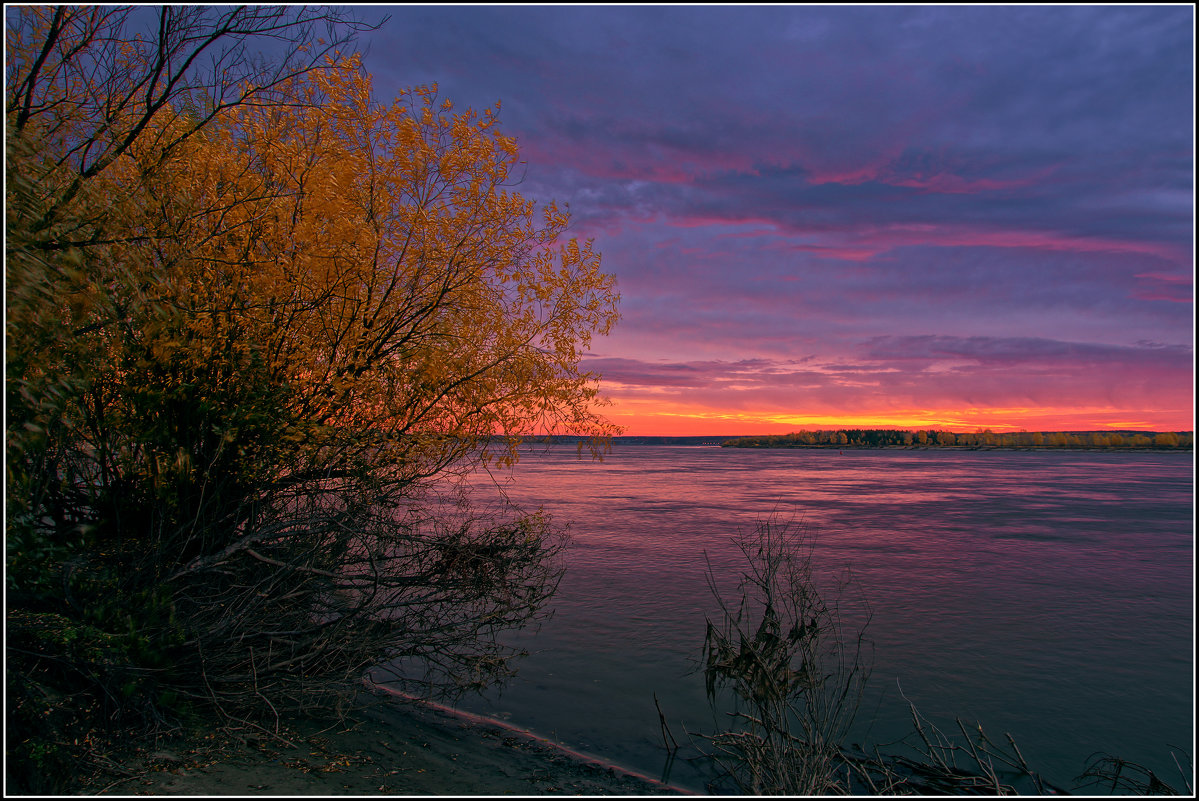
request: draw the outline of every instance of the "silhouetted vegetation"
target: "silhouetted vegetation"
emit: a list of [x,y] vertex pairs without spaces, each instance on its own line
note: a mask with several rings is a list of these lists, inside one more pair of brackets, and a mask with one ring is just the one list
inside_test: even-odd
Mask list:
[[731,603],[722,596],[710,564],[707,575],[710,588],[723,613],[718,624],[708,620],[704,644],[703,669],[709,702],[716,708],[727,698],[733,707],[724,713],[730,728],[705,737],[715,750],[713,757],[742,792],[757,794],[826,795],[840,788],[842,764],[838,751],[854,720],[872,663],[865,630],[869,617],[853,635],[846,636],[837,602],[826,600],[828,593],[819,591],[813,579],[811,554],[814,541],[807,527],[783,525],[764,520],[751,534],[739,533],[733,540],[749,565],[739,584],[740,598]]
[[834,430],[800,431],[787,434],[739,437],[725,440],[722,447],[755,448],[931,448],[1045,450],[1049,449],[1122,450],[1178,450],[1193,448],[1193,432],[1092,431],[1088,432],[1013,432],[995,433],[988,429],[974,432],[954,432],[939,430],[846,429]]
[[1148,768],[1105,754],[1096,754],[1070,788],[1051,782],[1027,762],[1010,733],[997,743],[981,727],[955,720],[960,736],[946,735],[910,705],[913,731],[904,740],[907,751],[867,749],[844,742],[856,715],[872,667],[868,604],[857,625],[845,627],[839,601],[848,582],[838,581],[833,598],[815,582],[812,560],[814,537],[804,525],[761,521],[752,533],[738,533],[733,539],[746,561],[735,602],[724,597],[709,566],[709,584],[723,614],[719,623],[707,622],[702,663],[710,703],[728,725],[720,731],[699,736],[713,748],[707,755],[721,771],[712,789],[759,795],[963,795],[1066,794],[1091,788],[1128,794],[1168,795],[1191,794],[1192,760],[1182,751],[1185,767],[1172,752],[1181,782],[1173,786]]

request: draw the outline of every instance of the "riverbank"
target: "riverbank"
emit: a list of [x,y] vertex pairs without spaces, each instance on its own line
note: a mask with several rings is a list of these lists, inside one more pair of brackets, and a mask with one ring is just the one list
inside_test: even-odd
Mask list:
[[117,795],[471,795],[625,795],[680,794],[684,791],[559,748],[534,736],[498,722],[391,697],[363,693],[364,704],[342,722],[309,718],[284,721],[277,736],[231,732],[213,732],[153,750],[141,749],[114,759],[111,767],[90,778],[82,793]]

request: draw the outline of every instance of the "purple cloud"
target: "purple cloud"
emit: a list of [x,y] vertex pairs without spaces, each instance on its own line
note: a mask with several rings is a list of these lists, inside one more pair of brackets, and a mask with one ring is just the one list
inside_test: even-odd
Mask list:
[[570,203],[574,235],[594,238],[622,292],[623,322],[592,358],[614,387],[697,403],[786,404],[784,387],[802,387],[812,402],[863,407],[885,396],[913,403],[936,396],[1002,406],[1022,397],[1095,409],[1120,396],[1147,407],[1188,399],[1193,378],[1193,9],[1178,6],[858,7],[418,7],[393,8],[391,22],[371,37],[367,65],[383,98],[396,86],[438,81],[444,97],[478,108],[502,99],[501,120],[527,162],[517,192]]

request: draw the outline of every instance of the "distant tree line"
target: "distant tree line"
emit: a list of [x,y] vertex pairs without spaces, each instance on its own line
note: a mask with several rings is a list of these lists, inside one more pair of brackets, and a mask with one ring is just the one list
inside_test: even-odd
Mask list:
[[987,428],[970,434],[938,430],[841,429],[813,431],[803,430],[787,434],[740,437],[724,441],[721,447],[760,448],[820,448],[853,447],[879,448],[898,447],[1015,448],[1028,449],[1178,449],[1193,447],[1193,432],[1014,432],[996,433]]

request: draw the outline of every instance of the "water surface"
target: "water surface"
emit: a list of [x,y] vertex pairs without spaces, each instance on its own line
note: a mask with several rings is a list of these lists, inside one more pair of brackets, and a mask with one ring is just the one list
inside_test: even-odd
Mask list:
[[[910,732],[908,701],[948,732],[957,716],[997,737],[1010,731],[1029,762],[1052,780],[1068,786],[1094,751],[1105,751],[1147,765],[1175,780],[1170,746],[1190,750],[1193,739],[1193,463],[1191,454],[910,450],[766,450],[617,445],[602,463],[578,459],[572,447],[527,454],[501,485],[512,501],[569,522],[573,543],[551,621],[513,639],[533,652],[509,687],[459,704],[470,711],[499,717],[570,746],[660,776],[665,760],[655,694],[676,736],[715,728],[696,669],[706,621],[718,613],[704,578],[708,562],[728,588],[744,563],[729,536],[771,515],[811,526],[817,534],[816,571],[829,579],[850,566],[874,614],[867,632],[874,645],[874,669],[854,739],[884,743]],[[700,789],[703,777],[676,763],[670,779]],[[482,475],[475,482],[481,499],[498,490]]]

